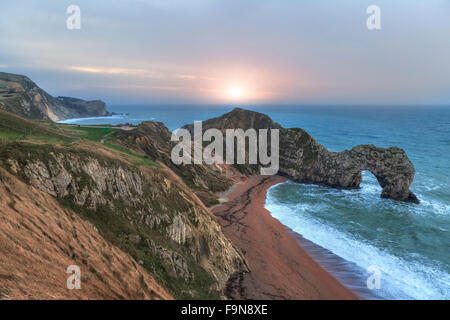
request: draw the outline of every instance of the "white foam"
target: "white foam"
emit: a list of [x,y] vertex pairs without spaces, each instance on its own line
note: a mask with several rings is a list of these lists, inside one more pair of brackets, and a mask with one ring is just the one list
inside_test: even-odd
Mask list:
[[83,121],[90,120],[101,120],[106,119],[104,120],[117,119],[124,118],[127,116],[123,115],[114,115],[110,116],[106,116],[94,117],[74,118],[67,119],[65,120],[57,121],[57,123],[72,124]]
[[306,215],[305,212],[318,212],[323,206],[319,204],[300,203],[296,205],[288,206],[278,203],[272,196],[273,187],[268,191],[265,208],[271,212],[274,217],[307,239],[327,249],[346,260],[354,263],[364,269],[371,265],[376,265],[382,270],[381,295],[390,299],[450,299],[450,275],[444,271],[427,264],[426,260],[421,257],[412,257],[410,261],[406,261],[368,243],[354,237],[354,235],[347,234],[314,219],[314,215]]
[[[425,198],[421,198],[421,207],[417,207],[414,211],[417,213],[422,214],[425,212],[429,212],[430,211],[436,214],[442,215],[446,215],[446,216],[450,215],[450,205],[444,204],[441,202],[433,200],[429,200]],[[425,210],[428,209],[427,211]]]

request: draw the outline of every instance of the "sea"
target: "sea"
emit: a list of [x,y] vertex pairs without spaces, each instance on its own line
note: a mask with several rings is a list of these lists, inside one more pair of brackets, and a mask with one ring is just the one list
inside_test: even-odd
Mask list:
[[[315,185],[286,182],[271,187],[268,191],[265,206],[273,216],[308,242],[330,254],[319,262],[346,285],[359,288],[364,298],[383,299],[450,299],[450,106],[350,106],[262,105],[238,106],[264,113],[286,128],[298,127],[305,130],[330,151],[341,151],[362,144],[374,144],[381,147],[397,146],[404,149],[415,167],[416,173],[411,189],[420,200],[420,204],[406,203],[380,198],[381,189],[375,177],[369,171],[363,171],[363,180],[358,190],[339,190]],[[110,124],[115,125],[125,123],[137,124],[147,120],[161,121],[172,131],[185,124],[218,116],[231,110],[236,106],[211,105],[116,105],[107,109],[122,115],[66,120],[65,123],[88,124]],[[348,278],[344,274],[352,274]]]

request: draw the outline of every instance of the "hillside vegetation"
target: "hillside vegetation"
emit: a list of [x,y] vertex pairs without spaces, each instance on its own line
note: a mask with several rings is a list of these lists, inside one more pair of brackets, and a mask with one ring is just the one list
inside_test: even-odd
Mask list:
[[[28,216],[39,215],[36,206],[43,206],[39,202],[35,204],[32,194],[44,193],[56,200],[56,210],[62,214],[76,213],[77,217],[91,224],[108,244],[119,249],[133,260],[169,294],[159,296],[192,299],[221,298],[226,282],[233,273],[247,269],[245,260],[240,252],[233,247],[205,206],[183,181],[163,163],[152,159],[141,150],[124,144],[116,136],[121,128],[72,126],[47,122],[32,122],[0,110],[0,166],[19,181],[33,187],[29,201],[34,205],[22,208]],[[14,284],[0,277],[0,284],[10,294],[6,296],[14,299]],[[100,282],[104,275],[91,271],[101,267],[97,263],[89,266],[91,276]],[[5,213],[13,207],[10,200],[1,209]],[[68,254],[61,248],[55,248],[63,255]],[[86,247],[86,251],[92,253],[97,249]],[[0,233],[7,234],[2,223]],[[126,276],[118,271],[118,278]],[[142,293],[141,298],[151,297]],[[35,244],[29,242],[30,249]],[[15,221],[19,226],[21,221]],[[44,234],[50,233],[45,229]]]

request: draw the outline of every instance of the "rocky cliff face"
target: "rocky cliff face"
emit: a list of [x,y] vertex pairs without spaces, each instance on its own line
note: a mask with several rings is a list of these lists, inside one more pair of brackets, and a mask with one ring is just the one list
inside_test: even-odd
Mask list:
[[[100,236],[96,227],[80,218],[78,213],[60,205],[56,199],[48,194],[20,181],[17,176],[0,167],[0,211],[1,215],[0,232],[0,300],[7,299],[173,299],[138,262],[116,246],[110,244]],[[66,282],[71,274],[67,274],[68,267],[76,264],[80,269],[80,280],[81,290],[67,290]]]
[[[340,152],[330,152],[302,129],[287,129],[274,122],[266,115],[256,112],[237,108],[227,114],[203,122],[203,130],[214,128],[221,130],[240,128],[244,130],[252,128],[257,130],[262,129],[280,129],[280,135],[280,163],[279,174],[298,182],[318,184],[336,188],[343,188],[347,189],[358,188],[361,182],[361,170],[368,170],[374,174],[383,190],[381,197],[397,200],[418,203],[419,201],[409,188],[413,181],[415,172],[412,164],[403,150],[396,147],[386,149],[376,147],[372,145],[362,145]],[[244,172],[252,174],[256,174],[260,171],[258,166],[245,165]],[[183,127],[192,131],[193,125]]]
[[59,147],[11,144],[0,145],[0,164],[10,172],[36,188],[59,199],[61,205],[70,207],[94,224],[105,238],[129,254],[154,276],[158,282],[177,298],[196,298],[219,297],[226,282],[233,273],[247,269],[246,262],[241,253],[235,249],[223,234],[220,227],[202,203],[180,179],[167,168],[136,167],[110,157],[103,156],[91,151],[75,150]]
[[86,101],[78,99],[63,97],[55,98],[50,95],[40,88],[26,76],[0,72],[0,108],[2,109],[29,119],[38,120],[48,120],[57,121],[72,118],[77,118],[93,116],[102,116],[109,115],[103,102],[99,101]]
[[188,187],[190,187],[205,205],[209,206],[217,203],[217,197],[216,193],[226,191],[234,182],[225,176],[224,169],[216,165],[182,165],[178,166],[173,163],[171,159],[171,151],[175,144],[171,139],[171,132],[160,122],[148,121],[140,124],[136,129],[128,131],[120,131],[115,134],[122,144],[131,148],[140,150],[149,156],[152,160],[162,162],[176,174],[181,177]]
[[56,98],[74,114],[78,114],[78,117],[107,116],[112,114],[106,110],[106,105],[103,101],[99,100],[88,101],[80,99],[60,96]]

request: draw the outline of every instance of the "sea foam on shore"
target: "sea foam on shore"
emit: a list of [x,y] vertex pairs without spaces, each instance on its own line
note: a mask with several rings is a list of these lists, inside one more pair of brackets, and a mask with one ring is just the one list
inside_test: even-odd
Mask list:
[[[268,190],[265,208],[279,221],[310,241],[328,250],[348,262],[345,269],[354,273],[346,284],[335,271],[336,259],[318,261],[344,284],[363,289],[370,274],[365,271],[370,266],[377,266],[381,271],[381,289],[372,291],[374,295],[387,299],[448,299],[450,295],[450,276],[445,269],[445,254],[439,262],[433,252],[436,250],[433,245],[425,241],[435,230],[426,225],[420,225],[420,219],[404,213],[409,205],[379,198],[379,188],[369,175],[365,174],[361,190],[348,191],[337,190],[311,185],[305,185],[288,182],[275,186]],[[445,231],[441,231],[442,241],[446,239]]]

